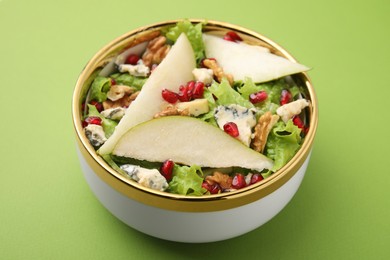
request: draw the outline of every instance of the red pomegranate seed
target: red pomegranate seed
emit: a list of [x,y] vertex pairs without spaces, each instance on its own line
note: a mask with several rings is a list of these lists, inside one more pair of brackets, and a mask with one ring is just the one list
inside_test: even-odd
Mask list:
[[304,123],[300,117],[298,116],[294,116],[292,120],[293,120],[294,125],[295,125],[302,130],[302,132],[305,136],[308,133],[309,127],[306,127]]
[[245,176],[243,174],[239,173],[237,174],[233,177],[232,184],[232,188],[236,189],[240,189],[246,186]]
[[283,91],[282,89],[280,101],[280,105],[284,105],[290,102],[291,102],[292,98],[292,96],[290,92],[291,91],[289,91],[285,89]]
[[111,86],[116,85],[116,83],[115,79],[111,78],[110,77],[111,85]]
[[101,125],[102,123],[102,121],[100,117],[94,116],[90,116],[92,117],[88,117],[82,122],[82,126],[85,127],[89,125],[90,124]]
[[237,33],[233,31],[230,31],[226,33],[223,39],[230,41],[236,42],[241,41],[242,41],[242,39]]
[[223,128],[225,132],[233,137],[238,137],[239,135],[239,131],[237,125],[233,122],[230,122],[226,123],[223,127]]
[[188,81],[190,82],[187,82],[186,86],[186,90],[189,96],[192,96],[192,94],[195,88],[195,83],[197,82],[193,81]]
[[95,106],[98,111],[98,112],[102,112],[104,109],[103,105],[101,105],[103,104],[97,101],[93,100],[89,102],[91,103],[90,104]]
[[255,104],[265,101],[268,97],[268,95],[266,91],[258,91],[260,92],[252,93],[249,97],[249,99],[251,103]]
[[195,83],[196,82],[190,83],[192,82],[188,82],[186,86],[180,86],[178,95],[178,99],[182,102],[187,102],[191,100],[192,98],[193,90]]
[[173,169],[175,164],[174,163],[172,160],[168,160],[164,161],[160,169],[161,174],[164,176],[167,181],[170,181],[172,178]]
[[209,183],[205,181],[202,183],[202,187],[206,189],[211,194],[216,194],[220,193],[221,189],[221,188],[217,183],[211,184],[209,184]]
[[292,120],[295,126],[296,125],[298,128],[303,129],[305,128],[305,126],[302,120],[299,116],[294,116]]
[[134,54],[130,54],[126,59],[125,63],[127,64],[136,65],[138,62],[140,58],[138,55]]
[[195,84],[193,92],[193,98],[195,99],[199,98],[203,98],[204,90],[205,85],[204,84],[203,82],[197,81]]
[[250,181],[250,184],[253,184],[258,182],[264,179],[262,175],[257,173],[255,174],[253,174]]
[[162,98],[169,103],[173,104],[177,102],[179,97],[177,96],[179,95],[174,92],[167,89],[163,89],[162,92]]

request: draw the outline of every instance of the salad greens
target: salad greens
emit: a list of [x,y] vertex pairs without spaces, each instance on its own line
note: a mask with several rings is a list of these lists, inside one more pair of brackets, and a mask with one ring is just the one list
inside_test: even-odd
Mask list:
[[252,108],[255,106],[248,100],[250,99],[246,98],[239,93],[231,87],[226,78],[222,79],[221,83],[213,82],[213,84],[209,87],[209,91],[216,97],[216,103],[219,105],[224,105],[237,104],[244,107],[248,108]]
[[301,130],[297,126],[293,124],[292,120],[290,120],[285,124],[284,122],[280,121],[275,125],[268,138],[266,146],[266,150],[265,155],[270,158],[274,160],[275,163],[272,171],[276,171],[286,164],[295,154],[299,148],[302,140],[301,134]]
[[176,26],[169,28],[169,29],[165,36],[170,40],[174,42],[177,40],[181,33],[185,33],[191,44],[193,48],[195,55],[196,60],[198,61],[202,60],[205,56],[203,38],[202,40],[202,35],[203,23],[199,23],[195,25],[194,25],[188,20],[184,20],[177,23]]
[[91,87],[90,94],[91,95],[90,98],[91,100],[95,100],[99,102],[102,102],[106,100],[107,98],[107,93],[109,90],[111,86],[111,82],[109,78],[100,76],[97,76],[93,82]]
[[[251,176],[260,176],[266,178],[286,164],[295,154],[301,146],[305,134],[301,125],[296,125],[291,118],[286,122],[279,120],[270,129],[264,149],[263,154],[274,161],[273,169],[256,172],[249,169],[231,168],[224,178],[230,182],[230,189],[221,189],[222,184],[215,180],[210,173],[220,171],[216,169],[203,169],[197,165],[182,165],[175,163],[171,171],[172,178],[166,176],[167,186],[167,192],[178,194],[198,196],[217,192],[224,192],[237,189],[233,184],[237,174],[244,174],[251,184]],[[234,81],[232,87],[225,77],[219,83],[214,76],[211,84],[204,85],[201,98],[207,100],[208,108],[207,112],[201,114],[196,117],[209,123],[215,127],[219,127],[215,114],[216,108],[222,106],[227,107],[235,105],[255,111],[256,121],[267,112],[277,116],[277,111],[281,106],[282,91],[287,89],[293,98],[290,102],[301,97],[301,89],[282,78],[264,83],[255,83],[249,76],[242,81]],[[115,104],[116,100],[108,100],[107,93],[114,84],[128,86],[140,92],[148,77],[138,77],[126,72],[122,74],[116,70],[107,77],[97,76],[93,80],[85,101],[88,109],[84,111],[84,119],[96,117],[101,119],[101,126],[107,139],[111,136],[120,119],[115,120],[106,117],[101,114],[97,106],[93,101],[98,102],[105,110],[114,109],[111,107],[107,107],[106,100]],[[182,33],[186,35],[192,46],[199,69],[203,69],[201,61],[206,58],[205,53],[205,47],[202,36],[203,23],[192,24],[189,20],[184,20],[162,31],[163,35],[168,39],[167,44],[173,45]],[[115,170],[130,178],[120,166],[125,165],[137,165],[142,168],[159,170],[164,177],[167,166],[164,162],[150,162],[128,158],[120,157],[109,154],[102,156],[104,160]],[[251,96],[262,91],[266,93],[266,99],[259,102],[252,102]],[[254,134],[254,127],[250,125],[253,136]],[[135,66],[143,64],[141,59]],[[179,100],[180,94],[175,94]],[[130,103],[121,107],[126,108]],[[186,92],[190,88],[187,84]],[[238,117],[236,113],[233,117]],[[224,168],[223,172],[228,171]]]
[[202,187],[203,177],[203,173],[201,167],[196,165],[189,166],[180,166],[175,164],[173,171],[173,176],[172,180],[169,184],[169,192],[185,195],[193,195],[197,196],[202,195],[207,191]]

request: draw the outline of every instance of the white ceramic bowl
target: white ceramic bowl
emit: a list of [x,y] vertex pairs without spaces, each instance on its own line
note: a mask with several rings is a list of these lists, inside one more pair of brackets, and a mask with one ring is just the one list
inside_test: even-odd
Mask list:
[[[104,67],[116,56],[127,47],[134,45],[153,31],[175,24],[178,20],[172,20],[143,27],[128,33],[114,40],[99,51],[88,63],[82,72],[78,80],[74,91],[72,111],[80,162],[87,182],[93,192],[102,204],[116,217],[131,227],[149,235],[167,240],[196,243],[217,241],[231,238],[244,234],[261,226],[281,211],[291,199],[299,187],[304,176],[308,164],[317,126],[318,118],[317,100],[309,78],[305,73],[296,74],[291,77],[295,82],[306,89],[305,98],[310,100],[310,107],[306,109],[307,117],[310,124],[309,130],[299,151],[287,164],[278,171],[261,182],[233,192],[199,197],[191,196],[185,196],[152,190],[128,179],[110,168],[102,158],[98,156],[84,134],[81,122],[81,107],[82,99],[86,93],[94,73],[100,68]],[[274,42],[260,34],[235,25],[209,20],[204,30],[220,35],[232,30],[240,33],[244,41],[268,47],[274,53],[291,60],[296,61],[290,54]],[[195,23],[201,20],[190,20]]]

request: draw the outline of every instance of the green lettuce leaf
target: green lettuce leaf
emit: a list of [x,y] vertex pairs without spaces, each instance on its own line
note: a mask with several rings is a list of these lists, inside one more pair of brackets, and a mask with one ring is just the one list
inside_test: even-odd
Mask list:
[[204,44],[202,36],[202,29],[203,23],[199,23],[194,25],[188,20],[184,20],[177,23],[176,26],[170,28],[166,34],[167,39],[172,40],[170,41],[176,42],[181,33],[185,33],[191,44],[194,51],[196,60],[199,61],[205,57],[205,51]]
[[127,73],[117,73],[110,76],[112,78],[116,81],[117,84],[124,85],[132,87],[134,87],[138,90],[141,90],[142,87],[145,83],[147,79],[148,78],[136,77],[131,75]]
[[200,166],[194,165],[190,167],[186,166],[180,166],[175,164],[173,171],[173,177],[169,184],[169,188],[170,192],[183,195],[190,195],[199,196],[203,195],[206,191],[202,186],[203,178],[202,179],[203,174]]
[[208,101],[209,108],[209,112],[205,113],[207,114],[200,115],[199,119],[203,120],[213,125],[218,127],[217,123],[216,123],[214,115],[215,113],[214,109],[216,108],[216,102],[213,96],[213,95],[208,88],[205,88],[203,97]]
[[99,113],[97,109],[94,105],[88,104],[88,116],[96,116],[102,119],[102,124],[103,130],[105,133],[106,138],[109,138],[112,134],[114,131],[118,123],[116,121],[109,119],[106,118]]
[[288,89],[291,93],[293,97],[299,94],[301,92],[297,86],[289,86],[284,79],[281,79],[260,84],[255,84],[250,78],[246,78],[243,82],[239,82],[237,88],[238,92],[241,94],[244,99],[249,100],[249,96],[254,93],[261,91],[266,91],[269,97],[265,101],[255,104],[256,109],[257,108],[260,115],[268,111],[275,114],[278,107],[279,107],[281,94],[283,89]]
[[97,76],[92,83],[90,91],[90,100],[95,100],[99,102],[102,102],[106,100],[107,98],[107,93],[109,90],[111,86],[111,82],[110,78],[99,76]]
[[282,167],[293,157],[300,146],[301,140],[300,134],[302,130],[293,124],[292,120],[289,120],[286,124],[282,121],[278,122],[274,127],[270,133],[268,137],[266,146],[265,151],[265,155],[271,159],[275,161],[272,171],[276,171]]
[[224,105],[237,104],[244,107],[248,108],[252,108],[254,107],[252,103],[247,99],[246,99],[239,93],[232,88],[226,78],[223,78],[220,84],[214,81],[212,85],[208,88],[211,93],[217,98],[216,103],[218,105]]

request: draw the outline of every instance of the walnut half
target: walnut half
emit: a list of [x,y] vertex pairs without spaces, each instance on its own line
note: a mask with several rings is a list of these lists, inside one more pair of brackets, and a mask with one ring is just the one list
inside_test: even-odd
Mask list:
[[166,37],[164,36],[160,36],[155,38],[149,42],[145,52],[142,57],[142,61],[146,66],[150,67],[154,64],[159,64],[165,57],[168,53],[170,49],[170,45],[166,44]]
[[254,129],[254,136],[252,141],[251,146],[254,150],[258,152],[263,153],[268,136],[271,130],[276,123],[279,119],[279,115],[272,115],[272,113],[268,111],[263,115],[259,118],[259,120]]
[[223,69],[218,64],[216,60],[212,59],[204,59],[203,61],[203,65],[207,68],[212,70],[214,74],[219,83],[220,82],[222,81],[222,78],[226,78],[231,86],[233,85],[233,76],[230,74],[228,74],[224,73]]
[[154,118],[158,118],[166,116],[171,116],[178,115],[185,116],[189,116],[189,112],[188,109],[181,110],[176,107],[175,106],[170,104],[164,109],[160,112],[154,115]]

